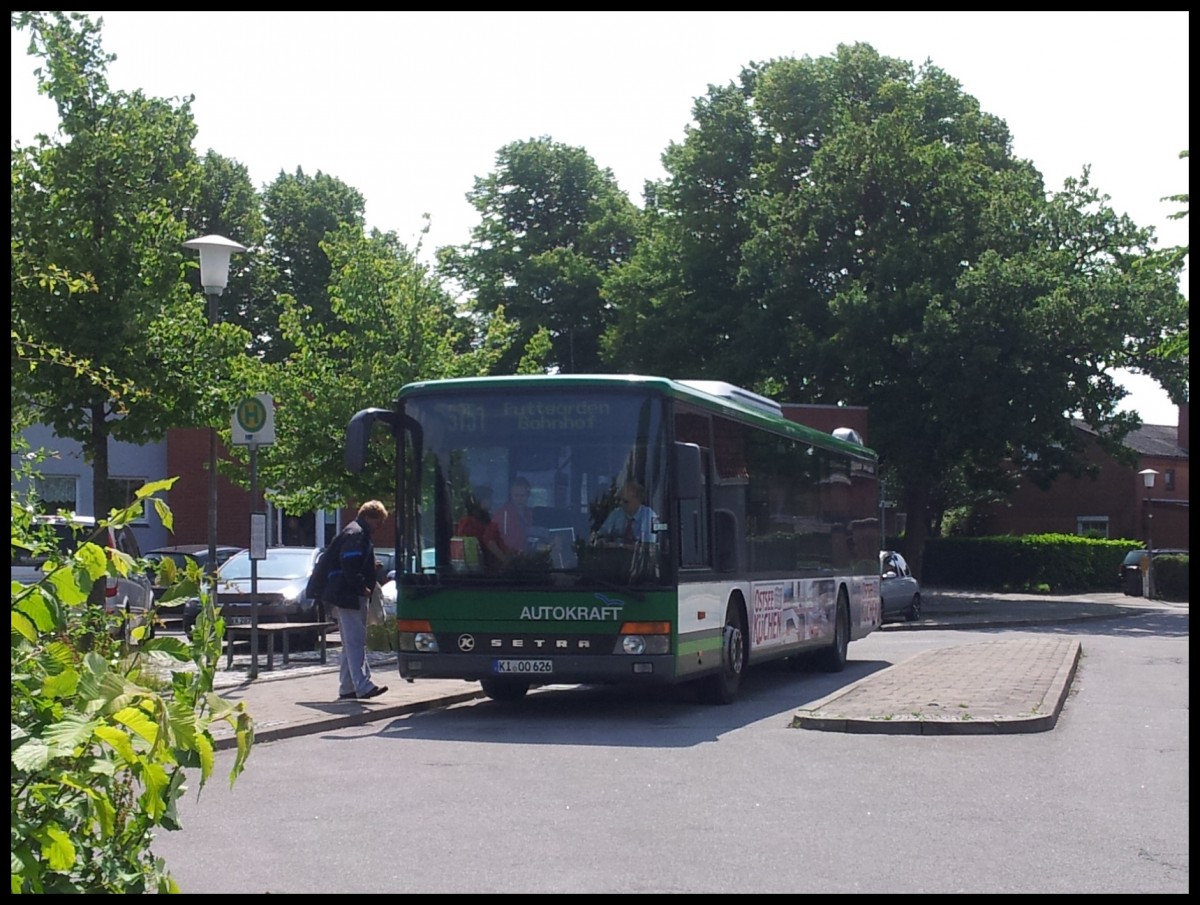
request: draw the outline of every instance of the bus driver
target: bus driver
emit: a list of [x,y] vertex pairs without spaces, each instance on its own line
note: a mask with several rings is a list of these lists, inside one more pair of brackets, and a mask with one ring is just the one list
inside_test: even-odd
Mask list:
[[611,511],[594,537],[592,542],[612,546],[632,546],[636,543],[650,543],[655,540],[654,523],[657,517],[654,511],[644,503],[645,491],[638,483],[631,480],[625,483],[617,499],[618,507]]

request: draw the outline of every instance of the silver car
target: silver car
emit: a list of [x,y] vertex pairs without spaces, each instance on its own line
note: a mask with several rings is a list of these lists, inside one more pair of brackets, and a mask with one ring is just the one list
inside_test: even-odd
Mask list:
[[[106,549],[110,558],[117,552],[125,554],[133,560],[140,560],[141,554],[134,532],[127,526],[114,527],[110,525],[98,530],[94,517],[82,516],[35,515],[33,520],[34,530],[47,530],[53,533],[59,550],[65,557],[73,554],[80,544],[90,541]],[[126,613],[128,626],[136,626],[143,623],[152,607],[154,598],[151,580],[145,572],[131,566],[127,575],[106,578],[104,607],[107,614]],[[11,580],[25,584],[34,584],[45,576],[44,564],[49,560],[47,556],[34,554],[27,550],[14,547],[12,551]],[[120,635],[120,627],[113,634]]]
[[918,621],[921,613],[921,595],[918,581],[913,575],[904,557],[896,551],[881,551],[879,555],[881,572],[881,623],[901,616],[908,621]]
[[[324,607],[320,602],[306,596],[306,587],[321,551],[315,547],[273,547],[267,549],[265,558],[257,561],[252,583],[252,563],[249,550],[241,550],[225,561],[218,570],[218,603],[227,626],[250,625],[252,603],[256,608],[259,623],[278,622],[319,622],[325,619]],[[199,600],[191,599],[184,604],[183,625],[186,634],[190,637],[200,610]],[[319,633],[314,630],[300,641],[300,645],[315,644]]]

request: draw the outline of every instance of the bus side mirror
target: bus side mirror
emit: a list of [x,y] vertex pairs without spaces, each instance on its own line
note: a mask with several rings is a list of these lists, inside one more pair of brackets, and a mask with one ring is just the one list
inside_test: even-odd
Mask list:
[[347,426],[344,456],[344,466],[349,473],[360,474],[365,468],[369,439],[375,422],[381,420],[390,425],[394,423],[394,414],[388,410],[379,408],[369,408],[358,411],[350,420]]
[[701,495],[702,462],[700,448],[697,444],[676,442],[674,446],[674,466],[676,485],[676,497],[681,500],[690,500],[699,499]]

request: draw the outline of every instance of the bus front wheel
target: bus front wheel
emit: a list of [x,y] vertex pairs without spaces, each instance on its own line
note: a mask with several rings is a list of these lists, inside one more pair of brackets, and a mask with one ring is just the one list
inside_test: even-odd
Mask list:
[[740,608],[734,603],[730,603],[726,614],[722,637],[720,670],[700,680],[698,695],[702,702],[708,704],[729,704],[735,701],[746,666],[746,634]]
[[497,701],[513,701],[521,699],[528,691],[530,683],[523,680],[496,678],[481,679],[482,690],[490,699]]

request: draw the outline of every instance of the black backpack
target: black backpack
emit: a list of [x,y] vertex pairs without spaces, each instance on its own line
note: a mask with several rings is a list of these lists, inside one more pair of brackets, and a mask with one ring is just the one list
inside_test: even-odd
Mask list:
[[340,553],[339,534],[319,555],[305,589],[305,597],[309,599],[321,600],[332,566],[337,563]]

